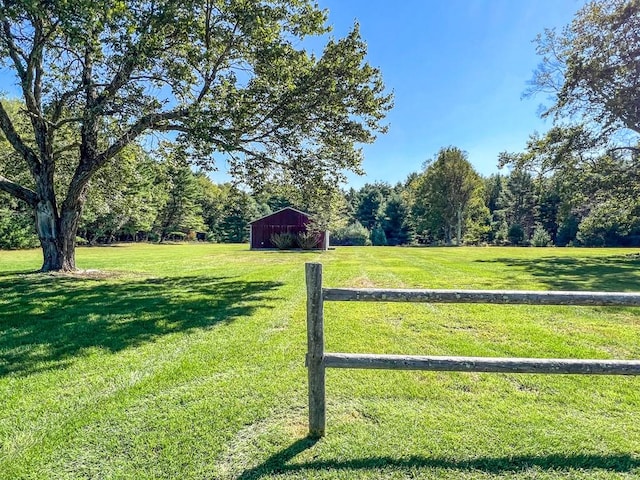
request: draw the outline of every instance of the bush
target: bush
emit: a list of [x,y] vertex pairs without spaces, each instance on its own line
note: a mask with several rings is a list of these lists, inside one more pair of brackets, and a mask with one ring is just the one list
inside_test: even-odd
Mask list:
[[371,245],[369,230],[357,221],[356,222],[346,227],[338,229],[331,237],[331,244],[338,246],[358,246]]
[[584,246],[598,247],[607,246],[618,246],[622,244],[622,239],[630,233],[632,229],[633,219],[632,209],[627,205],[622,202],[609,201],[598,205],[580,222],[576,239]]
[[508,242],[508,236],[509,230],[508,225],[506,221],[502,220],[503,221],[494,222],[491,227],[494,228],[493,241],[496,245],[506,245]]
[[509,242],[513,245],[521,245],[524,241],[524,231],[521,225],[515,224],[510,226],[508,232],[508,236]]
[[551,236],[542,226],[538,225],[535,229],[532,236],[531,241],[532,246],[537,247],[546,247],[552,245]]
[[312,232],[300,232],[297,236],[297,243],[301,249],[306,250],[317,248],[318,243],[320,239],[320,234]]
[[573,246],[577,236],[580,220],[576,215],[571,214],[567,217],[560,223],[556,237],[556,246]]
[[381,226],[376,226],[372,231],[370,237],[371,242],[373,246],[387,246],[387,238],[385,233]]
[[270,240],[273,245],[277,248],[281,250],[292,249],[296,244],[296,236],[288,232],[284,232],[282,233],[275,233],[271,235]]

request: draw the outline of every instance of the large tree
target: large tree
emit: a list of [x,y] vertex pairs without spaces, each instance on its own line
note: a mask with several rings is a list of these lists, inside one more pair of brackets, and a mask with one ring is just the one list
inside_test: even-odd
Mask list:
[[[210,163],[214,151],[226,158],[232,174],[252,185],[281,173],[299,183],[335,181],[343,169],[359,170],[361,153],[354,144],[372,142],[392,101],[385,93],[379,71],[365,62],[366,48],[356,27],[343,39],[329,41],[319,58],[299,47],[306,36],[326,34],[326,14],[309,0],[109,0],[0,0],[0,62],[12,68],[25,106],[20,119],[30,126],[29,136],[21,134],[4,105],[0,102],[0,129],[31,175],[29,184],[0,171],[0,188],[30,205],[35,211],[36,227],[44,255],[42,271],[75,269],[75,235],[92,177],[128,145],[151,132],[177,132],[175,140],[200,163]],[[61,191],[56,192],[59,162],[62,155],[74,157],[73,172]]]
[[412,183],[413,195],[413,212],[419,231],[426,233],[433,239],[443,239],[448,245],[455,237],[457,245],[461,245],[465,228],[474,220],[473,216],[479,213],[475,207],[484,204],[483,182],[469,161],[465,152],[456,147],[447,147],[440,150],[435,160],[428,162],[424,173],[416,178]]
[[[539,173],[546,175],[553,174],[553,181],[562,200],[558,203],[557,219],[564,219],[558,227],[558,244],[574,239],[580,219],[587,220],[595,211],[599,218],[590,224],[597,224],[614,210],[608,205],[628,205],[637,193],[640,122],[640,3],[636,0],[598,0],[588,2],[579,10],[570,24],[560,31],[547,30],[537,38],[537,50],[543,59],[534,74],[528,94],[548,93],[552,103],[542,114],[552,116],[557,125],[544,136],[531,139],[524,154],[512,158],[511,164],[527,163],[539,167]],[[577,120],[579,126],[566,126],[566,121],[573,123]]]
[[542,57],[542,61],[535,73],[529,93],[545,92],[551,95],[553,103],[544,113],[560,117],[577,115],[581,118],[585,117],[601,126],[605,135],[624,127],[640,135],[640,13],[640,3],[636,0],[598,0],[588,2],[576,15],[572,23],[559,32],[549,29],[537,38],[537,51]]

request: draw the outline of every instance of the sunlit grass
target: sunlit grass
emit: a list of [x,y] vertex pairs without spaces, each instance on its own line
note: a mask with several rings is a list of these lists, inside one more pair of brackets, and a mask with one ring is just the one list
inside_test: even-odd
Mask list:
[[[34,274],[40,263],[39,251],[0,252],[0,478],[301,478],[637,478],[640,473],[640,383],[635,377],[601,377],[330,370],[327,375],[328,435],[317,443],[306,439],[305,301],[304,262],[320,260],[329,286],[640,291],[640,262],[631,250],[476,248],[341,248],[327,252],[258,252],[241,245],[136,245],[78,249],[79,268],[99,271],[77,276]],[[325,308],[327,351],[449,355],[605,358],[640,358],[640,309],[618,308],[328,303]]]

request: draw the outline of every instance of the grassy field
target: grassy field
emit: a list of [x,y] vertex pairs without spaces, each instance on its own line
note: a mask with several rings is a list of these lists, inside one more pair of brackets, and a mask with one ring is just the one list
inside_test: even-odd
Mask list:
[[[304,262],[322,261],[327,286],[620,290],[640,292],[640,261],[635,250],[468,248],[342,248],[327,252],[256,252],[243,245],[130,245],[78,250],[78,267],[89,270],[82,276],[33,274],[40,264],[40,251],[0,252],[0,479],[104,478],[109,479],[243,479],[446,478],[457,479],[638,478],[640,474],[640,378],[603,377],[332,370],[327,372],[328,436],[317,442],[306,438],[305,301]],[[347,304],[329,303],[325,308],[327,351],[448,355],[610,358],[640,358],[640,309],[612,308],[457,305]]]

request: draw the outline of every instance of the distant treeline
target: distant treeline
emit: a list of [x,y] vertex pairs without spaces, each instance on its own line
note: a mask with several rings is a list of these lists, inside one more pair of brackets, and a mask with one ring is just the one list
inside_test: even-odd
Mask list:
[[[323,217],[324,227],[330,228],[332,245],[425,245],[480,244],[534,246],[640,246],[640,168],[634,151],[605,152],[593,149],[587,157],[584,151],[567,153],[550,168],[544,163],[557,147],[557,135],[568,137],[573,132],[561,131],[554,137],[532,137],[528,150],[518,154],[502,154],[500,161],[510,169],[509,173],[484,177],[476,173],[464,152],[454,147],[443,148],[434,159],[426,163],[423,171],[413,173],[403,182],[393,185],[379,182],[365,185],[359,189],[340,190],[332,198],[331,218]],[[127,157],[127,161],[104,168],[92,183],[78,232],[79,244],[99,244],[128,241],[204,240],[214,242],[246,242],[249,221],[290,205],[314,213],[313,205],[302,204],[300,192],[293,186],[266,184],[258,191],[248,191],[228,183],[216,184],[204,173],[196,173],[187,165],[170,159],[154,160],[139,149]],[[33,213],[24,205],[5,194],[0,194],[0,249],[33,248],[39,244],[34,229]],[[540,154],[540,147],[546,148],[545,155]]]

